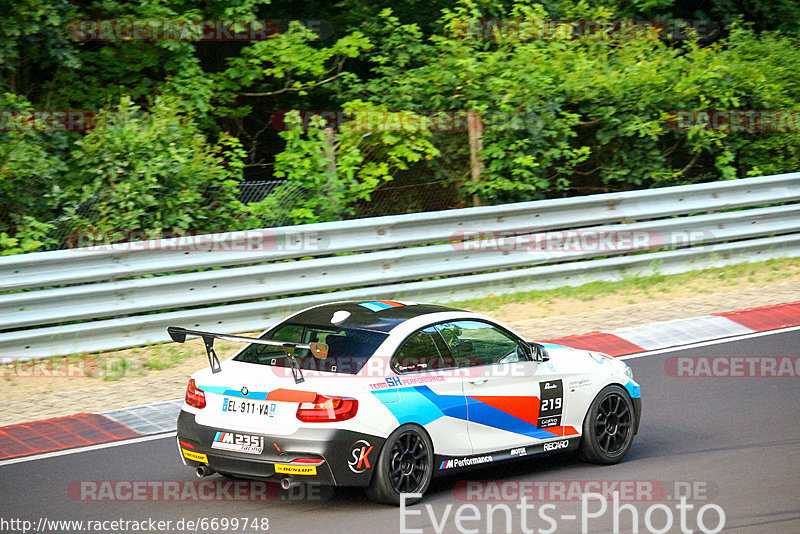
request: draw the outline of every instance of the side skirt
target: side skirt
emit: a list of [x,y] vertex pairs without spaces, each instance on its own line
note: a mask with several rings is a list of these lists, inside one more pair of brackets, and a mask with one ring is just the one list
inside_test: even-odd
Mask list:
[[474,468],[484,467],[501,462],[511,460],[517,460],[528,457],[560,452],[575,450],[579,447],[581,436],[571,436],[566,438],[529,445],[468,456],[451,456],[436,454],[434,458],[434,476],[441,476]]

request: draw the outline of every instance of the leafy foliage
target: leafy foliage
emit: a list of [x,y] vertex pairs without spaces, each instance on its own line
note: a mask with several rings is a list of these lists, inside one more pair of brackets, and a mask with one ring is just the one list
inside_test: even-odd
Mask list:
[[[30,113],[34,108],[25,98],[11,93],[0,94],[0,108],[3,112],[3,131],[0,131],[0,231],[6,231],[6,235],[22,234],[31,227],[30,221],[48,214],[46,203],[42,202],[42,196],[56,186],[65,167],[60,158],[68,141],[64,133],[47,133],[41,124],[36,124]],[[24,236],[20,236],[19,240],[28,242]],[[3,249],[7,249],[9,245],[0,245]]]
[[[132,236],[153,237],[191,232],[211,232],[222,226],[236,226],[239,207],[235,199],[236,187],[241,176],[241,150],[236,139],[224,138],[216,145],[208,145],[189,116],[182,114],[175,100],[163,97],[155,99],[149,112],[144,112],[127,97],[123,97],[117,107],[99,113],[96,127],[77,143],[72,153],[72,167],[67,175],[68,186],[59,193],[57,200],[64,208],[65,218],[73,227],[84,228],[84,235],[79,237],[81,244],[86,245],[96,242],[115,242]],[[92,217],[88,218],[77,213],[75,207],[84,204],[91,206]]]
[[[573,38],[568,25],[543,36],[487,27],[489,16],[507,20],[547,20],[553,17],[541,6],[519,2],[506,9],[463,0],[455,8],[442,10],[442,34],[425,39],[416,25],[402,24],[390,11],[384,11],[384,33],[390,36],[373,59],[375,76],[351,90],[375,102],[387,102],[395,108],[478,111],[485,115],[482,158],[486,167],[479,183],[463,181],[465,195],[477,192],[492,203],[545,197],[567,189],[580,193],[680,184],[748,175],[765,164],[746,148],[757,138],[759,143],[789,144],[784,133],[774,135],[709,129],[700,123],[676,132],[667,127],[677,110],[775,109],[776,104],[790,110],[796,103],[796,39],[775,34],[759,35],[750,30],[733,27],[730,39],[707,46],[693,40],[677,45],[659,40],[657,34],[641,34],[629,39]],[[436,136],[433,142],[451,157],[431,165],[436,174],[462,181],[467,168],[468,149],[463,135],[453,143],[450,134]],[[561,8],[562,17],[599,21],[615,17],[611,11],[582,2]],[[789,150],[785,160],[771,152],[772,171],[795,169],[794,151]],[[455,168],[460,159],[461,175]]]
[[342,219],[354,213],[353,202],[370,198],[370,193],[382,183],[391,180],[396,171],[409,169],[409,164],[436,157],[439,152],[431,143],[426,119],[407,112],[391,113],[383,106],[369,105],[359,100],[344,105],[344,112],[353,119],[345,123],[340,134],[334,136],[332,129],[326,129],[321,117],[315,116],[305,129],[298,112],[292,112],[287,117],[288,129],[280,135],[286,142],[286,150],[277,155],[275,177],[286,178],[286,183],[275,193],[259,203],[247,206],[254,218],[251,223],[269,224],[273,214],[290,204],[287,197],[299,188],[302,192],[289,213],[296,224]]
[[[701,122],[675,127],[679,111],[796,110],[800,101],[800,4],[794,1],[558,0],[473,0],[391,3],[357,0],[293,3],[280,0],[91,0],[0,0],[0,112],[43,110],[83,110],[98,114],[97,127],[89,132],[56,131],[28,123],[0,127],[0,254],[21,253],[59,245],[53,236],[72,228],[74,245],[180,232],[209,232],[274,224],[287,218],[296,223],[350,218],[389,184],[441,183],[453,200],[447,207],[472,204],[474,197],[492,203],[670,185],[796,171],[800,165],[800,124],[788,124],[790,131],[748,131],[710,128]],[[78,20],[99,20],[320,19],[329,30],[324,34],[295,21],[267,39],[249,41],[127,40],[79,41],[67,30]],[[586,38],[564,24],[543,35],[527,35],[489,22],[491,21],[658,19],[674,33],[623,38]],[[318,120],[281,131],[271,119],[289,110],[336,110],[354,118],[332,130]],[[481,115],[483,170],[478,181],[470,180],[468,113]],[[241,179],[283,179],[274,194],[245,206],[236,197]],[[707,21],[714,35],[675,33],[681,19],[700,29]]]
[[36,251],[43,247],[53,244],[53,239],[48,237],[48,232],[53,229],[53,225],[46,223],[42,223],[29,216],[25,216],[15,230],[15,234],[12,238],[7,232],[0,232],[0,256],[11,255]]

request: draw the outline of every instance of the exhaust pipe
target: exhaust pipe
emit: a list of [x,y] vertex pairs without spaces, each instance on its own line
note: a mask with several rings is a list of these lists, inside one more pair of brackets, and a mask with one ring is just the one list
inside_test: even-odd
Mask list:
[[204,466],[200,466],[196,468],[195,473],[198,478],[203,478],[210,475],[214,473],[215,471],[210,468],[209,466],[205,465]]
[[284,490],[289,490],[295,483],[292,477],[290,476],[285,476],[287,477],[283,477],[280,481],[280,487]]

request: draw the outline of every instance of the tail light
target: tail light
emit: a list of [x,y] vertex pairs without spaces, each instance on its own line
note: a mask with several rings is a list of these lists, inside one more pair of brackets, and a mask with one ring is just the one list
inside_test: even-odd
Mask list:
[[299,405],[296,416],[300,421],[309,423],[341,421],[347,420],[352,418],[356,415],[358,407],[358,403],[357,399],[321,395],[317,394],[313,402],[304,402]]
[[206,399],[203,391],[197,388],[196,383],[194,379],[190,379],[187,388],[185,398],[185,402],[190,406],[201,409],[206,406]]

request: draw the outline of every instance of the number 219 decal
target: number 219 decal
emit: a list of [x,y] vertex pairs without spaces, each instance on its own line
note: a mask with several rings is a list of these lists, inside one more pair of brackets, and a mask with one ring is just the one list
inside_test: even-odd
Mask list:
[[562,379],[543,382],[540,382],[541,401],[538,422],[538,429],[546,428],[561,425],[561,419],[563,408],[563,390]]

